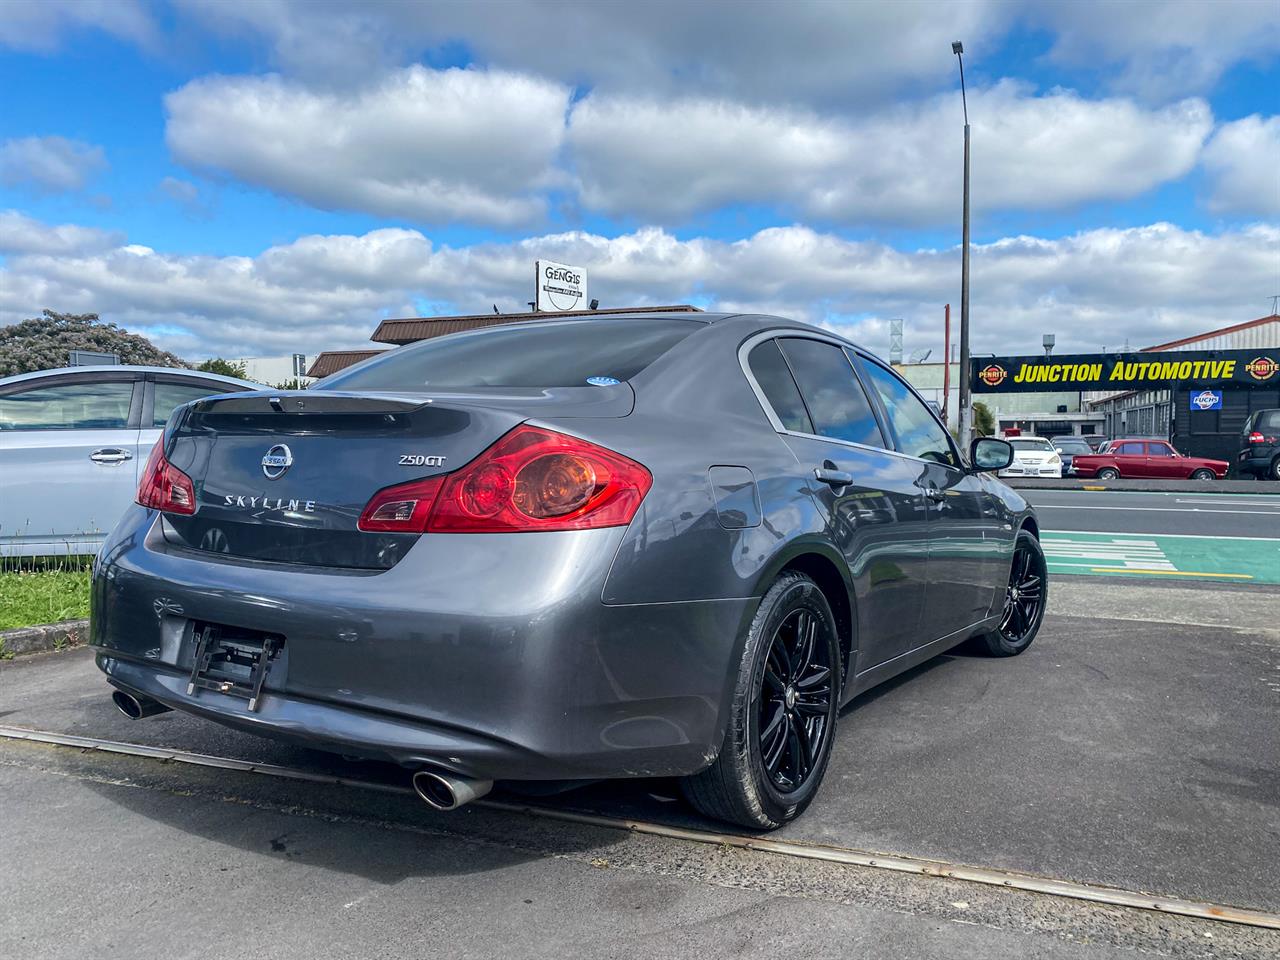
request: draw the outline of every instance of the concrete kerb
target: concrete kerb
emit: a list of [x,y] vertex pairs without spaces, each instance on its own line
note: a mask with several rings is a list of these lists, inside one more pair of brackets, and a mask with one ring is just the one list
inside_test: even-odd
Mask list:
[[6,658],[48,652],[81,645],[86,641],[89,623],[88,619],[78,619],[56,623],[32,626],[0,631],[0,657]]

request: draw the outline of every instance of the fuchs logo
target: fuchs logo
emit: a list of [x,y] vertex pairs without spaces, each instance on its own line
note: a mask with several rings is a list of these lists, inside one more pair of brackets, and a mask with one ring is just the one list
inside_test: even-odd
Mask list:
[[1250,375],[1257,380],[1262,381],[1271,378],[1280,368],[1280,363],[1268,356],[1256,357],[1244,367]]
[[1001,366],[997,364],[990,364],[981,370],[978,375],[980,380],[989,387],[995,387],[1001,384],[1007,378],[1007,371]]
[[1209,390],[1205,390],[1192,397],[1192,403],[1201,410],[1207,411],[1221,406],[1221,393],[1216,391]]

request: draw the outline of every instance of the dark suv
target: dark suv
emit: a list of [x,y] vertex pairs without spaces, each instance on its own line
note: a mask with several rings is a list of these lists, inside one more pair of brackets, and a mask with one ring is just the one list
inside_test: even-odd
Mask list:
[[1254,412],[1246,421],[1242,431],[1242,447],[1237,457],[1237,470],[1241,474],[1276,480],[1280,480],[1280,409],[1265,409]]

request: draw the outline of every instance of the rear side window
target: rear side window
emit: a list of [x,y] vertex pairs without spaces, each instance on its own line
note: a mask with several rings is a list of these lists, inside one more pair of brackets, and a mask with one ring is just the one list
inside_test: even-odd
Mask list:
[[796,384],[776,342],[769,340],[754,347],[749,354],[748,363],[755,378],[774,412],[786,430],[804,433],[813,433],[813,428]]
[[101,383],[74,383],[34,388],[0,397],[0,430],[116,429],[127,427],[133,388],[132,381]]
[[178,406],[194,400],[227,392],[233,389],[232,385],[210,384],[183,384],[158,382],[154,385],[152,427],[164,427],[170,414]]
[[[953,466],[960,466],[945,430],[932,413],[897,376],[875,363],[866,360],[862,367],[882,400],[901,452],[919,458]],[[1048,444],[1041,444],[1040,449],[1048,448]]]
[[499,326],[436,338],[388,352],[351,370],[338,372],[315,385],[323,389],[412,391],[427,390],[460,390],[488,387],[549,387],[588,386],[588,378],[602,377],[620,381],[630,380],[665,352],[703,325],[692,320],[630,319],[572,321],[548,321],[526,325]]
[[843,349],[836,345],[816,340],[800,338],[784,338],[779,344],[795,377],[816,433],[825,437],[862,444],[883,447],[884,441],[868,399]]

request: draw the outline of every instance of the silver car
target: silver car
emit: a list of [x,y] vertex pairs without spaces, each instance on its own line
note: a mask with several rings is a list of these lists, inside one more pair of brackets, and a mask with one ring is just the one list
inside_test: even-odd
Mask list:
[[840,708],[861,692],[967,640],[996,657],[1022,653],[1033,640],[1044,612],[1047,571],[1032,507],[991,474],[1011,462],[1006,442],[984,437],[963,453],[925,402],[887,364],[827,332],[772,316],[671,314],[547,319],[445,336],[400,348],[338,373],[305,392],[262,392],[199,400],[175,411],[142,476],[137,499],[96,558],[91,639],[120,709],[137,718],[173,708],[242,730],[405,765],[426,802],[449,810],[504,782],[674,775],[701,813],[754,828],[775,828],[803,811],[823,780]]
[[0,379],[0,556],[31,556],[94,553],[135,497],[140,468],[172,409],[200,397],[230,392],[263,389],[262,385],[213,374],[173,368],[117,365],[51,369]]

